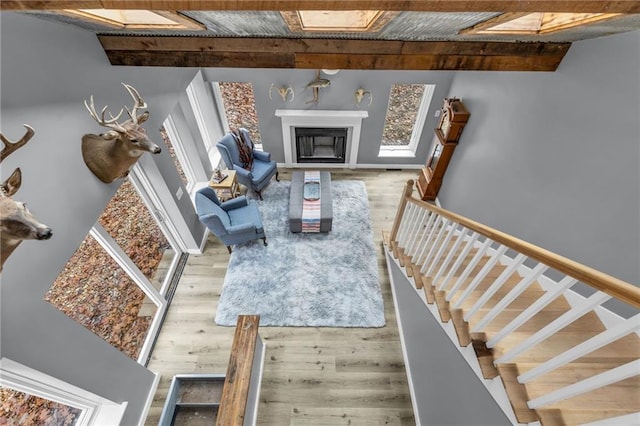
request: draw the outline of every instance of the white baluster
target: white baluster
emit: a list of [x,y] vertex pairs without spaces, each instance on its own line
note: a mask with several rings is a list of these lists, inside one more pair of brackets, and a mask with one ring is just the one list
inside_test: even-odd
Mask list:
[[544,327],[495,361],[494,364],[506,363],[512,360],[522,353],[538,344],[584,315],[612,297],[602,292],[596,292],[588,298],[580,305],[573,308],[556,319]]
[[511,264],[507,267],[487,290],[483,294],[467,313],[464,316],[464,320],[468,322],[477,312],[502,286],[507,280],[527,258],[524,254],[518,254]]
[[449,224],[449,220],[446,218],[440,227],[436,237],[431,245],[431,247],[424,261],[421,269],[421,273],[425,273],[428,268],[427,264],[428,265],[433,265],[434,259],[431,258],[436,252],[444,235]]
[[455,231],[456,224],[453,225],[451,233],[453,236],[456,232],[460,235],[458,235],[453,247],[449,250],[446,257],[433,279],[434,284],[447,269],[460,246],[463,242],[469,230],[463,227],[460,231]]
[[602,332],[595,336],[541,364],[521,375],[517,378],[519,383],[526,383],[538,377],[556,369],[572,361],[588,354],[638,329],[640,318],[640,313],[634,316],[609,329]]
[[527,275],[502,299],[488,312],[473,329],[472,332],[479,332],[501,313],[506,307],[529,287],[542,273],[548,269],[548,266],[543,264],[539,264]]
[[419,233],[419,238],[416,239],[415,249],[413,250],[412,261],[415,264],[419,264],[420,260],[420,255],[424,249],[424,245],[431,225],[433,221],[437,219],[437,214],[431,212],[425,209],[427,212],[423,222],[421,222],[421,229]]
[[423,239],[421,242],[421,248],[420,252],[415,261],[416,264],[420,265],[423,263],[426,250],[429,246],[430,239],[434,231],[437,227],[437,223],[438,223],[440,219],[440,215],[437,214],[433,212],[425,230]]
[[397,239],[399,247],[404,249],[409,232],[408,231],[412,223],[416,208],[415,204],[409,203],[406,208],[403,217]]
[[459,289],[461,287],[472,271],[477,265],[485,254],[489,247],[493,241],[487,237],[482,245],[465,269],[456,282],[452,288],[450,289],[445,298],[447,301],[451,301],[452,298]]
[[586,393],[591,391],[635,376],[640,375],[640,360],[635,360],[628,363],[599,374],[593,376],[529,401],[527,404],[531,409],[535,409]]
[[563,280],[558,283],[556,288],[546,293],[527,308],[496,334],[487,342],[487,347],[494,347],[496,344],[510,333],[518,328],[534,316],[578,281],[577,279],[567,276]]
[[416,215],[416,219],[411,230],[409,234],[407,247],[404,253],[412,257],[415,253],[415,244],[421,235],[421,228],[423,224],[423,221],[427,214],[429,210],[421,208]]
[[448,282],[450,281],[454,274],[459,268],[463,262],[466,257],[474,246],[480,234],[473,232],[470,238],[462,252],[458,257],[452,267],[449,271],[446,277],[438,287],[438,290],[443,290]]
[[429,276],[432,272],[435,266],[439,261],[442,256],[442,254],[446,251],[449,244],[451,240],[454,235],[457,224],[447,220],[446,225],[445,223],[445,228],[450,228],[447,233],[446,237],[435,256],[433,261],[430,267],[425,271],[425,275]]
[[467,287],[463,293],[457,301],[453,304],[453,308],[457,309],[461,307],[463,302],[480,283],[497,263],[508,248],[507,246],[501,245],[495,252],[483,267],[478,273]]

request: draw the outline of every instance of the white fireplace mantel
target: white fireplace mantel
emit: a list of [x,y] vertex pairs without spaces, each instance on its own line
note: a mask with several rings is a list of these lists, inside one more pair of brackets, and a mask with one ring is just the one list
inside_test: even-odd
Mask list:
[[[294,155],[295,145],[294,128],[300,127],[348,128],[347,155],[345,161],[345,165],[352,169],[356,167],[361,132],[362,120],[368,117],[368,111],[322,110],[275,110],[275,115],[281,118],[285,163],[285,167],[294,167],[298,164]],[[331,166],[335,167],[337,166],[334,162]],[[304,165],[309,166],[309,162]]]

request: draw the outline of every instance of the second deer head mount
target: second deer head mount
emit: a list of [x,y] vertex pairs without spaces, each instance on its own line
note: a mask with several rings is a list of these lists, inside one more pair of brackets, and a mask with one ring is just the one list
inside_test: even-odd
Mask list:
[[121,123],[117,123],[123,112],[122,108],[115,117],[109,112],[109,118],[104,117],[107,112],[107,106],[103,107],[99,115],[96,111],[92,94],[89,105],[85,99],[84,103],[91,117],[102,126],[111,129],[99,135],[87,134],[82,137],[82,156],[89,169],[103,182],[110,183],[119,178],[123,178],[127,176],[131,167],[135,164],[144,152],[156,154],[161,152],[161,148],[149,139],[145,129],[141,126],[149,117],[149,112],[145,111],[138,115],[138,111],[147,107],[146,103],[135,88],[127,84],[122,83],[132,97],[134,103],[131,111],[125,106],[129,119]]
[[[20,188],[22,181],[22,176],[20,168],[16,168],[8,179],[0,185],[0,272],[7,259],[23,240],[48,240],[52,235],[51,228],[39,222],[30,212],[24,203],[16,201],[11,198]],[[0,133],[0,140],[5,144],[0,153],[0,162],[29,141],[35,133],[32,127],[24,125],[27,130],[20,140],[13,142]]]

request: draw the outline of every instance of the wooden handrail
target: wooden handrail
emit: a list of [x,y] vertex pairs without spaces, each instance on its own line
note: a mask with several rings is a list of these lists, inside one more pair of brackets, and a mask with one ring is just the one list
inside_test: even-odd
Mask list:
[[216,421],[216,426],[238,426],[243,425],[246,411],[255,349],[258,336],[259,315],[240,315],[238,318],[228,366]]
[[[409,180],[404,191],[403,201],[401,200],[402,209],[404,213],[404,206],[409,202],[443,216],[495,241],[521,253],[572,277],[588,285],[636,307],[640,307],[640,288],[634,285],[557,254],[465,217],[412,197],[414,181]],[[398,228],[400,221],[397,216],[394,229]],[[401,217],[399,208],[398,213]]]

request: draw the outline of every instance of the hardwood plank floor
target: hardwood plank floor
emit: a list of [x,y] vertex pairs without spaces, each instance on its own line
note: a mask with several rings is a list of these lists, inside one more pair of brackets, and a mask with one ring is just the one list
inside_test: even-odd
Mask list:
[[[378,259],[380,282],[385,305],[386,327],[368,329],[358,328],[260,327],[260,334],[266,343],[266,355],[258,415],[258,425],[415,425],[414,421],[388,275],[382,247],[382,231],[391,229],[398,203],[407,180],[416,178],[418,171],[354,170],[331,169],[333,180],[354,179],[364,181],[367,189]],[[162,375],[161,381],[145,424],[150,426],[158,423],[171,379],[175,374],[192,373],[225,373],[234,332],[234,327],[219,327],[213,321],[229,258],[226,248],[213,236],[209,236],[204,253],[190,256],[147,368]],[[280,180],[290,180],[290,171],[280,169]]]

